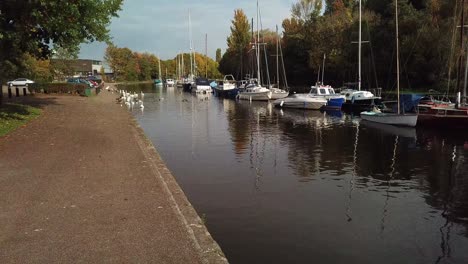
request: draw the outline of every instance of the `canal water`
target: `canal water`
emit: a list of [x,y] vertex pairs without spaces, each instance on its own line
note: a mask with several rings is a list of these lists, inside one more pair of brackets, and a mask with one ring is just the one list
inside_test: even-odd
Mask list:
[[196,96],[176,88],[154,88],[150,86],[128,86],[121,89],[144,91],[144,111],[137,109],[131,111],[157,149],[231,263],[468,263],[468,133],[464,131],[445,132],[376,125],[339,112],[329,113],[274,108],[271,103],[227,100],[205,95]]

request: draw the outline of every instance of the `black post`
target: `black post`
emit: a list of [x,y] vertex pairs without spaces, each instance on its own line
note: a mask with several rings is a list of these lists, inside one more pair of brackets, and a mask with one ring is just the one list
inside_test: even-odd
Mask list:
[[23,95],[26,96],[27,96],[27,89],[25,86],[23,89]]
[[9,85],[8,88],[8,96],[11,100],[12,97],[12,94],[11,85]]
[[3,97],[3,87],[0,81],[0,105],[2,105]]
[[19,97],[20,96],[19,89],[18,87],[15,87],[16,95],[16,97]]

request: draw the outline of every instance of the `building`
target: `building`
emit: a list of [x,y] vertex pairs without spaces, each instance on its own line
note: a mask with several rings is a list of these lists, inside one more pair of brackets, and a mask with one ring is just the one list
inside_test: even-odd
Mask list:
[[63,65],[64,72],[69,70],[69,73],[73,73],[70,75],[77,76],[100,75],[101,67],[102,69],[103,65],[102,61],[96,60],[82,59],[70,60],[66,60],[52,59],[52,63],[56,64],[60,64]]

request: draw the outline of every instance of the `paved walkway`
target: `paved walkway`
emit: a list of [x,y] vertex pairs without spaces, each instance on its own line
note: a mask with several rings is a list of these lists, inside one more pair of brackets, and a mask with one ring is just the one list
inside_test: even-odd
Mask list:
[[35,96],[30,103],[39,104],[44,110],[44,115],[0,140],[0,263],[217,263],[226,263],[224,255],[214,241],[157,153],[137,126],[128,111],[115,103],[116,95],[105,91],[98,96],[89,98],[70,96]]

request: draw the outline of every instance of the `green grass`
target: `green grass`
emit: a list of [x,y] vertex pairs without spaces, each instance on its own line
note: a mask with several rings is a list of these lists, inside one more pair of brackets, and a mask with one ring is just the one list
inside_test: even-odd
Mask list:
[[0,106],[0,137],[5,135],[11,132],[25,124],[29,121],[37,117],[41,114],[41,110],[27,105],[15,104],[4,104]]

